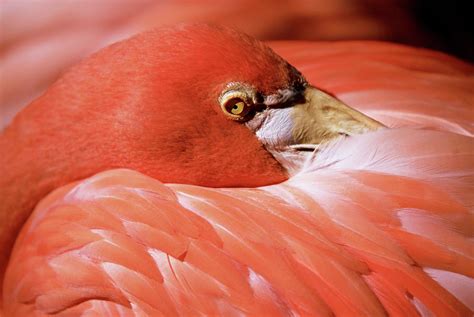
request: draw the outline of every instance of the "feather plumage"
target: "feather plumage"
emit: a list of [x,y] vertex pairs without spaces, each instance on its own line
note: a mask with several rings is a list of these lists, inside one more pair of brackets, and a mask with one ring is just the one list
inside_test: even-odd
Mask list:
[[[114,170],[101,173],[81,182],[57,189],[40,203],[17,239],[4,284],[5,309],[11,315],[73,314],[124,315],[193,315],[201,314],[290,316],[295,315],[392,315],[415,316],[429,314],[470,316],[474,307],[472,220],[472,198],[474,142],[466,131],[473,131],[468,121],[472,114],[471,67],[444,55],[385,44],[337,44],[287,43],[274,46],[301,69],[311,81],[369,112],[383,111],[395,121],[405,112],[428,114],[439,120],[429,121],[428,127],[442,130],[403,128],[389,129],[337,141],[322,148],[305,162],[304,169],[285,182],[267,187],[223,189],[179,184],[166,184],[132,170]],[[463,129],[451,129],[439,121],[446,120]],[[343,66],[352,59],[360,63],[354,68]],[[399,74],[397,84],[392,86],[394,79],[380,79]],[[361,70],[367,70],[365,81],[360,81]],[[438,92],[434,97],[429,94],[427,86]]]
[[[418,312],[413,297],[436,314],[467,314],[472,303],[466,293],[474,291],[472,242],[472,214],[463,202],[441,186],[438,175],[448,169],[456,177],[466,172],[466,166],[456,161],[456,153],[472,153],[474,141],[463,136],[451,134],[452,142],[438,143],[437,148],[425,148],[416,144],[440,139],[441,132],[423,130],[391,129],[341,140],[321,151],[304,171],[282,184],[253,189],[213,189],[187,185],[168,185],[130,170],[119,170],[101,173],[69,190],[54,193],[55,198],[39,207],[18,240],[6,283],[7,303],[16,303],[12,308],[28,311],[47,306],[50,312],[66,312],[85,300],[91,309],[102,309],[106,305],[95,300],[102,297],[114,309],[126,305],[130,313],[143,311],[164,314],[231,313],[260,314],[267,311],[276,314],[321,314],[381,315],[387,312],[414,315]],[[465,276],[459,289],[443,287],[454,273]],[[454,157],[452,165],[434,158],[443,158],[449,151]],[[364,152],[368,144],[380,144],[374,154]],[[84,266],[79,279],[75,266],[76,261]],[[34,286],[40,276],[51,276]]]

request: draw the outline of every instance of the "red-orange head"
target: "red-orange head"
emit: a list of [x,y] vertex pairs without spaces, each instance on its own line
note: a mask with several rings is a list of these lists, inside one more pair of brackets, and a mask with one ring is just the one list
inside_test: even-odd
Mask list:
[[258,103],[259,99],[283,89],[295,87],[304,81],[296,70],[262,43],[232,29],[203,25],[183,25],[178,27],[153,30],[112,45],[94,54],[70,70],[43,95],[24,110],[6,131],[12,139],[24,139],[38,166],[49,166],[68,178],[80,178],[107,168],[126,167],[138,170],[166,182],[177,182],[213,186],[257,186],[285,180],[286,172],[259,141],[253,132],[238,120],[233,120],[223,110],[220,103],[223,92],[234,84],[243,84],[249,91],[249,102]]

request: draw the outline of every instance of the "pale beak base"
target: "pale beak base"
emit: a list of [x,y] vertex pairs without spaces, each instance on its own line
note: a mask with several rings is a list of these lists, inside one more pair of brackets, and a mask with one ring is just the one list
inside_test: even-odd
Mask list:
[[379,122],[348,106],[331,96],[313,87],[308,87],[305,91],[304,95],[305,99],[304,103],[297,104],[292,107],[293,137],[294,144],[320,144],[325,143],[339,136],[351,136],[356,134],[360,134],[386,127]]

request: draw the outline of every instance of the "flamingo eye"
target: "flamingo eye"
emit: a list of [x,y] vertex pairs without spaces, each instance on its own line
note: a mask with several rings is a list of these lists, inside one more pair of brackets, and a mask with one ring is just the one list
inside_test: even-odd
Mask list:
[[250,107],[245,101],[239,98],[230,98],[223,106],[223,110],[234,119],[239,120],[243,119],[249,112],[251,108]]
[[222,110],[230,119],[238,121],[243,121],[248,120],[249,115],[253,107],[253,98],[254,92],[249,88],[245,86],[239,85],[233,84],[235,85],[230,86],[228,90],[224,91],[219,98],[220,105]]

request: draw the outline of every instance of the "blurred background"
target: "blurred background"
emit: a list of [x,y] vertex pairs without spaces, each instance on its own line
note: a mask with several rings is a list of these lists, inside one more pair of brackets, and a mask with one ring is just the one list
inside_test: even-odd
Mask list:
[[262,40],[314,40],[327,41],[350,40],[381,40],[440,50],[472,62],[474,58],[474,49],[471,1],[397,0],[225,0],[218,1],[202,0],[1,0],[0,5],[0,129],[8,123],[16,112],[39,95],[70,66],[89,54],[106,45],[151,27],[182,22],[211,22],[234,26]]

